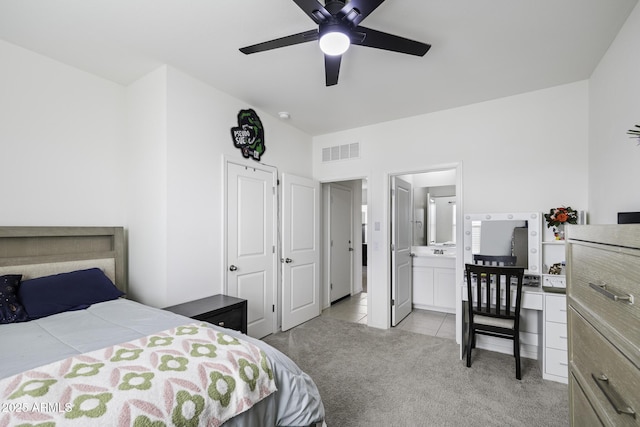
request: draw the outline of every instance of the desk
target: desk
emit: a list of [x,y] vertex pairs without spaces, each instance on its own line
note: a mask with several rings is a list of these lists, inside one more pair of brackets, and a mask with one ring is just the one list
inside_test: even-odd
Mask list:
[[[531,358],[539,361],[540,368],[544,379],[567,383],[568,376],[567,353],[566,296],[563,294],[544,292],[541,287],[535,287],[523,286],[521,309],[520,331],[521,357]],[[513,343],[508,340],[488,336],[476,335],[476,347],[492,351],[513,355]],[[466,354],[466,347],[468,330],[466,302],[468,301],[466,283],[461,286],[462,340],[462,355]],[[512,289],[513,295],[512,302],[515,298],[515,289]]]

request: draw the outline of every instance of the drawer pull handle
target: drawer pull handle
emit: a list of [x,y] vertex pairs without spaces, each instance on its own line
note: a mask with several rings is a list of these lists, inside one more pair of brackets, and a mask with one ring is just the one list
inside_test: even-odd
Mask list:
[[629,415],[635,419],[636,418],[636,414],[633,408],[626,404],[622,398],[609,382],[607,376],[603,374],[597,376],[592,373],[591,375],[600,389],[607,398],[611,404],[618,414],[625,414]]
[[617,294],[606,288],[607,284],[599,284],[589,283],[589,286],[593,289],[604,295],[606,297],[615,301],[626,301],[630,303],[630,304],[634,304],[634,299],[633,295],[629,294],[625,295],[621,295]]

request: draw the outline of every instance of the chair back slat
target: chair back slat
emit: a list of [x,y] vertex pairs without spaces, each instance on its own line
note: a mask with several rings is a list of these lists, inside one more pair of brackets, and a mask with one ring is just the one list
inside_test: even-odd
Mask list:
[[[466,264],[467,292],[470,306],[476,312],[494,317],[501,317],[515,319],[519,317],[522,286],[524,271],[524,267],[478,265],[474,264]],[[515,284],[515,296],[513,295],[512,284]],[[504,291],[504,304],[502,304],[502,295]]]
[[[478,285],[476,289],[477,293],[476,302],[477,308],[476,306],[477,311],[481,311],[482,307],[482,287]],[[476,275],[477,283],[480,284],[481,282],[481,277],[478,275]]]
[[473,260],[474,264],[484,265],[503,266],[515,266],[517,262],[517,256],[493,255],[473,254]]

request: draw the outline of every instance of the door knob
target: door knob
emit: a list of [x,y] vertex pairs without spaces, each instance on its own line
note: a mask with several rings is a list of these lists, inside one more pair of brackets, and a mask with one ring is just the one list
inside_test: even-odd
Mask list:
[[293,262],[293,260],[289,258],[286,258],[285,261],[285,263],[289,263]]
[[231,265],[229,268],[230,271],[236,271],[238,269],[235,265]]

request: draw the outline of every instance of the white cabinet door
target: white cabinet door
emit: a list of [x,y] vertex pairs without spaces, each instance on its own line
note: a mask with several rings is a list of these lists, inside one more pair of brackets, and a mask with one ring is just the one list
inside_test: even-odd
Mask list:
[[423,305],[434,306],[434,276],[433,274],[434,268],[430,267],[413,267],[413,304],[417,306]]
[[456,303],[455,274],[455,269],[434,268],[434,305],[442,308],[455,309]]

